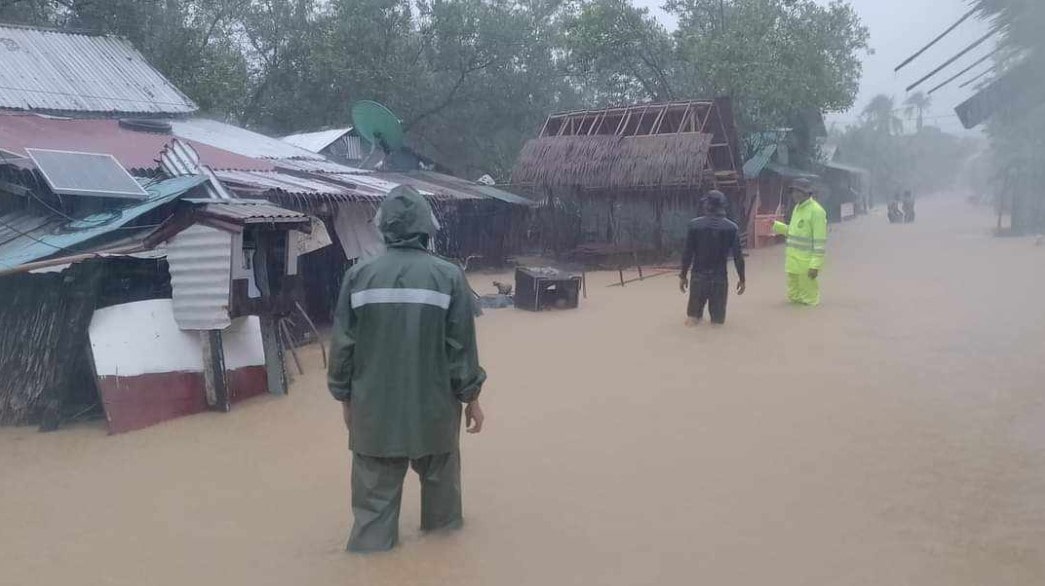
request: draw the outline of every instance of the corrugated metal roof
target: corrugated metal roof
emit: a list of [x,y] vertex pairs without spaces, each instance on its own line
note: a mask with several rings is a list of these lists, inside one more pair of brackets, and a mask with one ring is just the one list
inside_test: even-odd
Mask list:
[[533,201],[501,189],[492,186],[470,181],[453,176],[430,171],[419,171],[409,173],[418,177],[431,184],[442,186],[457,192],[462,192],[498,200],[507,203],[528,206],[536,205]]
[[144,57],[126,40],[107,36],[96,36],[5,25],[0,25],[0,46],[3,50],[0,71],[0,108],[31,110],[113,113],[184,114],[196,111],[198,107],[146,61]]
[[349,136],[344,139],[344,151],[343,156],[348,160],[353,161],[357,160],[362,161],[370,154],[366,152],[364,150],[363,140],[357,136]]
[[207,177],[208,181],[204,187],[210,199],[223,200],[231,200],[232,197],[209,168],[201,164],[198,152],[189,144],[179,139],[173,139],[161,153],[160,162],[161,167],[166,174],[171,177],[179,177],[191,175],[202,175]]
[[777,144],[771,144],[764,147],[743,165],[743,173],[746,178],[753,178],[758,177],[770,162],[777,149]]
[[835,169],[847,172],[865,175],[870,173],[867,169],[832,161],[830,162],[824,163],[824,166],[831,169]]
[[769,163],[766,167],[766,169],[785,177],[794,178],[807,178],[811,179],[818,178],[820,177],[817,175],[806,171],[775,163]]
[[309,178],[282,172],[248,172],[223,170],[215,172],[217,176],[234,190],[251,197],[272,196],[272,192],[294,196],[326,198],[335,201],[365,201],[381,199],[399,185],[409,185],[425,196],[437,200],[471,200],[494,199],[520,205],[533,205],[529,200],[495,188],[432,172],[391,173],[381,172],[359,174],[337,173],[318,173]]
[[[120,127],[118,120],[100,119],[65,119],[41,116],[33,114],[0,114],[0,147],[24,156],[26,147],[112,154],[127,169],[157,169],[161,151],[175,138],[171,135],[138,131]],[[274,166],[270,162],[241,155],[188,139],[187,143],[198,153],[201,163],[215,169],[274,170]],[[0,45],[0,59],[4,56]]]
[[[375,174],[356,176],[347,176],[340,178],[345,181],[349,181],[359,186],[370,189],[385,195],[397,187],[404,183],[402,179],[398,174],[386,173],[375,173]],[[427,189],[414,185],[422,195],[434,196],[436,194]]]
[[322,156],[275,138],[229,124],[202,118],[172,121],[173,132],[177,137],[198,142],[248,157],[267,159],[298,159],[325,160]]
[[[97,246],[99,242],[107,242],[102,237],[115,233],[134,220],[151,211],[178,198],[204,181],[203,177],[183,177],[159,182],[145,186],[149,199],[120,208],[115,208],[77,220],[71,221],[54,216],[42,217],[19,212],[0,217],[0,269],[13,269],[28,263],[64,254],[76,253],[90,243]],[[120,237],[128,235],[121,232]]]
[[215,172],[219,178],[235,191],[256,196],[260,196],[272,192],[294,195],[309,196],[323,196],[340,201],[350,201],[383,196],[383,192],[372,190],[359,190],[316,179],[302,177],[280,172],[223,171]]
[[309,217],[302,213],[286,209],[264,201],[257,202],[241,200],[232,202],[210,203],[204,206],[202,214],[238,224],[267,224],[271,223],[292,224],[310,223]]
[[483,195],[469,191],[448,187],[428,180],[417,172],[409,173],[376,173],[375,177],[396,185],[407,185],[413,187],[423,195],[444,200],[473,200],[486,199]]
[[341,128],[305,133],[292,134],[283,137],[282,140],[296,146],[315,153],[319,153],[338,140],[353,130],[353,127]]
[[273,159],[273,164],[280,169],[285,169],[306,172],[344,174],[367,174],[373,172],[369,170],[345,165],[327,160],[280,159]]
[[231,286],[232,254],[232,233],[203,225],[193,225],[181,232],[167,242],[167,259],[171,277],[173,314],[178,327],[184,330],[221,330],[232,324],[229,313]]

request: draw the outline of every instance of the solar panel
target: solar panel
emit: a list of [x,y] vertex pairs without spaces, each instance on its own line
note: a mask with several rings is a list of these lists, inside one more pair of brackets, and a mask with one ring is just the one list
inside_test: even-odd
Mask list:
[[98,153],[88,153],[26,148],[27,152],[53,191],[58,194],[117,198],[146,199],[149,195],[138,183],[118,162],[112,155]]

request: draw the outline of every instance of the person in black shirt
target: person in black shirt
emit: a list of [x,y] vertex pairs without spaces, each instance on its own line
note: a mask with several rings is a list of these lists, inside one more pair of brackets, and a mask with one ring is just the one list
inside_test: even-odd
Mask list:
[[[728,257],[732,254],[738,275],[737,294],[741,295],[746,291],[745,264],[740,242],[738,226],[726,217],[726,196],[718,191],[710,191],[705,200],[706,215],[690,220],[680,276],[680,289],[684,294],[689,287],[688,325],[698,325],[703,318],[704,309],[707,304],[712,324],[723,324],[725,320],[729,286],[727,272]],[[691,272],[692,283],[687,278]]]

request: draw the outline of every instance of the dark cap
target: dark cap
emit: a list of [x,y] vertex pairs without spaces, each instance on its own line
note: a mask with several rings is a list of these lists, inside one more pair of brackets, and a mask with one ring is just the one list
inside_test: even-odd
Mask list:
[[705,197],[705,202],[708,207],[714,210],[725,209],[727,202],[727,198],[721,191],[713,190],[707,193]]
[[793,180],[790,187],[792,190],[796,190],[810,196],[814,195],[815,192],[813,183],[809,179],[803,178],[798,178]]

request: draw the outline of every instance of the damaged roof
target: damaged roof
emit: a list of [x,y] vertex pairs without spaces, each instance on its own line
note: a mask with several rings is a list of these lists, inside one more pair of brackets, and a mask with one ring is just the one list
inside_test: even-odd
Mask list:
[[[134,130],[121,126],[119,120],[107,119],[78,119],[58,118],[25,113],[19,114],[0,114],[0,148],[24,157],[26,148],[35,148],[111,154],[127,169],[157,169],[161,151],[176,137],[170,134]],[[270,162],[241,155],[192,140],[187,140],[199,154],[202,163],[216,169],[229,169],[273,170],[275,166]]]
[[[120,207],[115,207],[83,218],[71,220],[57,215],[35,215],[20,210],[0,217],[0,271],[15,269],[22,265],[60,255],[75,254],[87,245],[98,246],[100,242],[118,240],[130,234],[121,231],[135,220],[165,204],[173,202],[205,181],[204,176],[190,176],[149,183],[142,186],[149,194],[148,199]],[[104,236],[117,236],[121,237],[102,240]],[[144,227],[139,230],[151,230],[156,227]]]
[[353,131],[353,127],[347,127],[313,132],[293,134],[285,136],[280,140],[315,153],[319,153],[344,136]]
[[306,224],[310,222],[309,217],[302,213],[283,208],[262,200],[235,200],[219,203],[205,203],[201,209],[196,214],[203,217],[209,217],[239,225],[258,224]]
[[227,123],[201,118],[194,118],[186,120],[172,120],[173,134],[180,138],[201,143],[248,157],[264,159],[299,159],[325,161],[323,156],[272,137]]
[[431,171],[416,171],[408,173],[407,177],[415,178],[423,182],[431,188],[469,194],[481,198],[490,198],[511,204],[529,206],[536,205],[533,201],[493,186],[471,181],[453,176]]
[[429,171],[419,171],[399,173],[382,172],[338,173],[313,171],[307,174],[296,174],[284,171],[264,172],[221,170],[215,174],[234,191],[244,197],[269,197],[280,199],[290,197],[300,200],[343,202],[380,200],[399,185],[409,185],[430,199],[446,201],[470,201],[491,199],[515,205],[535,205],[530,200],[496,188]]
[[110,36],[93,35],[11,25],[0,25],[0,47],[4,63],[0,70],[0,108],[57,112],[69,112],[185,115],[197,111],[197,105],[147,62],[145,58],[126,40]]
[[701,185],[705,182],[708,156],[712,143],[713,134],[688,132],[687,133],[632,136],[602,135],[559,136],[543,137],[527,141],[521,151],[512,174],[512,184],[551,187],[621,188]]
[[744,164],[743,169],[744,176],[748,178],[755,178],[759,176],[766,167],[772,160],[778,148],[778,144],[770,144],[763,147],[750,159]]
[[241,196],[254,197],[272,197],[291,196],[308,197],[333,201],[356,201],[378,199],[384,196],[383,191],[354,189],[351,185],[346,185],[311,177],[304,177],[280,171],[262,172],[252,171],[222,170],[216,172],[217,177],[231,189]]

